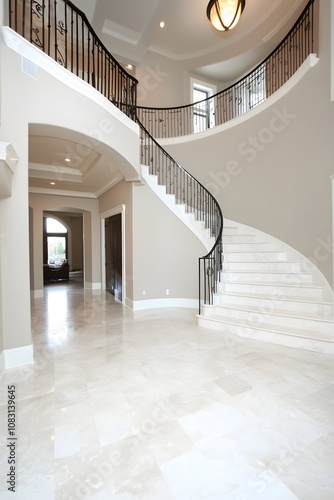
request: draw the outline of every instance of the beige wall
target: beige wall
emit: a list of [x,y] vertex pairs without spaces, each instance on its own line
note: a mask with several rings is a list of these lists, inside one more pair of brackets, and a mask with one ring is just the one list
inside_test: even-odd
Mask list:
[[[161,201],[151,190],[147,185],[136,184],[123,181],[102,195],[99,200],[100,215],[123,204],[125,205],[126,300],[128,306],[134,306],[135,302],[139,301],[164,298],[173,299],[198,299],[198,258],[206,253],[204,247],[195,236]],[[170,293],[166,296],[166,288]]]
[[[334,109],[329,100],[329,77],[325,61],[320,61],[316,67],[312,68],[296,87],[270,108],[236,126],[232,126],[221,133],[180,144],[170,144],[165,146],[169,153],[207,187],[219,201],[225,217],[255,227],[280,239],[314,261],[328,281],[332,284],[332,260],[331,256],[332,226],[331,221],[332,205],[330,177],[334,172],[334,145],[332,135],[334,120]],[[315,258],[319,244],[329,248],[321,258]],[[315,94],[314,89],[320,89]]]
[[125,300],[133,301],[133,220],[132,185],[128,182],[122,181],[99,197],[99,210],[100,214],[103,214],[122,205],[125,205],[125,271],[126,275],[125,277],[126,295]]
[[225,217],[257,228],[282,240],[313,261],[332,285],[333,281],[332,235],[332,200],[330,176],[334,174],[334,143],[333,139],[334,121],[334,106],[330,99],[330,2],[321,2],[320,21],[324,29],[320,30],[320,60],[302,79],[294,88],[272,105],[254,115],[248,114],[241,123],[234,121],[221,128],[222,132],[193,138],[188,141],[180,142],[170,140],[162,142],[170,154],[204,184],[217,198],[223,210]]
[[194,77],[213,85],[217,86],[217,91],[222,90],[224,84],[211,79],[206,79],[187,69],[186,65],[181,61],[176,61],[149,51],[143,61],[136,69],[136,77],[139,81],[138,88],[138,105],[152,107],[170,107],[181,106],[192,102],[192,97],[190,91],[190,77]]
[[1,247],[0,256],[1,275],[2,321],[2,339],[3,349],[7,350],[22,346],[31,345],[30,311],[29,280],[29,245],[28,200],[28,142],[27,128],[17,120],[15,124],[8,109],[11,100],[2,99],[2,119],[0,131],[1,140],[13,144],[19,159],[12,181],[12,196],[0,201],[0,231],[1,235],[0,242]]
[[73,209],[82,212],[83,216],[83,231],[80,232],[84,242],[84,262],[83,266],[85,286],[89,288],[98,288],[101,283],[101,278],[100,221],[98,209],[98,200],[61,196],[42,195],[32,193],[29,198],[29,202],[33,217],[33,271],[32,269],[33,279],[34,291],[38,291],[43,289],[43,213],[58,210],[69,212]]
[[[330,177],[333,173],[334,144],[333,137],[334,109],[330,99],[330,2],[321,2],[320,61],[290,93],[284,96],[272,106],[236,126],[230,126],[220,133],[178,144],[168,144],[167,148],[176,159],[216,195],[227,217],[258,228],[281,239],[315,261],[328,280],[332,283],[332,205]],[[0,140],[11,143],[18,154],[19,160],[13,179],[13,196],[0,202],[0,286],[0,313],[0,350],[31,344],[29,279],[28,171],[28,123],[41,123],[68,128],[89,136],[100,128],[101,121],[110,117],[110,113],[86,97],[67,87],[39,68],[37,80],[21,73],[21,57],[1,43],[1,117]],[[126,204],[126,272],[128,298],[133,301],[166,297],[166,288],[170,290],[170,297],[197,298],[197,258],[203,254],[203,247],[166,208],[147,187],[122,182],[96,200],[32,194],[31,198],[33,243],[33,290],[43,289],[42,268],[42,215],[44,210],[76,208],[84,212],[83,229],[85,237],[85,281],[93,287],[101,282],[100,214],[120,204]],[[163,58],[146,59],[137,74],[147,88],[146,103],[150,105],[184,105],[184,96],[188,87],[187,68],[174,73],[176,67]],[[124,173],[135,172],[138,161],[138,149],[128,147],[138,137],[136,132],[116,117],[112,132],[102,137],[103,147],[123,169]],[[85,113],[73,113],[73,109],[85,109]],[[124,153],[123,161],[117,151],[120,147]],[[61,96],[61,114],[56,96]],[[19,276],[21,286],[17,286],[15,276]]]
[[[11,144],[19,157],[13,177],[11,197],[0,201],[0,216],[1,246],[0,259],[1,292],[0,349],[6,350],[31,345],[30,296],[30,284],[34,292],[43,293],[42,256],[42,210],[58,207],[81,208],[84,213],[84,231],[87,238],[85,248],[85,279],[88,287],[101,287],[100,230],[97,200],[90,200],[92,207],[87,209],[84,200],[47,196],[42,200],[33,199],[31,215],[33,238],[31,238],[33,247],[32,259],[29,258],[29,211],[28,188],[28,124],[35,123],[63,127],[74,131],[88,137],[100,151],[117,164],[126,177],[138,178],[139,157],[137,148],[128,148],[132,140],[138,145],[138,128],[127,118],[106,100],[95,102],[83,93],[79,94],[74,90],[49,74],[41,68],[37,68],[37,78],[32,78],[21,71],[21,57],[14,51],[5,46],[1,37],[0,55],[1,59],[0,79],[1,99],[0,130],[0,140]],[[35,52],[40,57],[45,56],[36,47]],[[85,113],[74,113],[75,109],[84,109]],[[29,270],[31,266],[32,278],[30,283]],[[53,66],[60,67],[53,61]],[[3,5],[1,2],[0,17]]]
[[[161,298],[185,298],[194,299],[198,298],[198,258],[207,253],[204,247],[197,238],[160,200],[147,185],[133,185],[133,223],[134,301]],[[166,296],[166,288],[171,292]],[[144,289],[147,295],[142,295]]]

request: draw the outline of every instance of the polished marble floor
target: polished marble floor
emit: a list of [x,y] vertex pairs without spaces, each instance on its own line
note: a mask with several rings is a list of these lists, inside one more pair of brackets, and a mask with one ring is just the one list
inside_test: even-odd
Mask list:
[[[176,309],[152,310],[133,313],[114,301],[109,293],[83,291],[80,283],[47,285],[44,299],[34,299],[32,305],[33,334],[35,365],[7,371],[0,381],[0,418],[1,424],[0,499],[39,500],[113,499],[118,500],[334,500],[334,357],[232,336],[198,327],[194,310]],[[6,492],[7,456],[6,448],[7,420],[6,393],[8,384],[16,384],[18,414],[17,431],[17,492]]]

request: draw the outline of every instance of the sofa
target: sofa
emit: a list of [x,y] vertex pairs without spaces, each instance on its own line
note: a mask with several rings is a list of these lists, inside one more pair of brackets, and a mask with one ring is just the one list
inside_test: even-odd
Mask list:
[[43,274],[44,282],[54,281],[65,280],[69,280],[69,265],[67,262],[63,262],[60,266],[57,266],[46,264],[43,267]]

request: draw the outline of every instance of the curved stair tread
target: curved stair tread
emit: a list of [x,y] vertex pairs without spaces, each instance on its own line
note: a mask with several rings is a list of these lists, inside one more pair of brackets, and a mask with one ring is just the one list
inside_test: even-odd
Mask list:
[[260,324],[252,323],[246,320],[233,318],[226,316],[201,316],[197,315],[197,317],[206,322],[212,322],[223,325],[227,324],[252,330],[256,330],[283,335],[289,337],[289,336],[298,337],[305,339],[314,340],[334,344],[334,334],[331,336],[320,332],[301,329],[278,325],[274,325],[267,323]]
[[330,314],[322,314],[307,312],[293,311],[295,312],[275,308],[274,311],[265,311],[258,307],[246,305],[241,307],[242,306],[234,306],[230,304],[223,304],[225,305],[220,305],[206,306],[211,308],[220,307],[231,310],[247,312],[252,313],[263,313],[267,315],[271,315],[280,316],[288,318],[306,319],[311,321],[315,321],[324,323],[328,323],[333,325],[333,337],[334,335],[334,315]]

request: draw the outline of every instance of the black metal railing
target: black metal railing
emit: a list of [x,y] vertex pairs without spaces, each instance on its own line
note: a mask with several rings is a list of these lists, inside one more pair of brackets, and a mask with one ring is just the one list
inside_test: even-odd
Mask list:
[[130,117],[134,117],[137,95],[137,80],[124,69],[109,52],[99,39],[84,13],[68,0],[9,0],[9,26],[19,34],[43,51],[65,68],[91,85]]
[[213,304],[213,297],[222,272],[223,256],[222,238],[223,226],[223,215],[219,204],[209,191],[188,172],[177,163],[156,141],[156,137],[171,137],[190,134],[204,130],[209,126],[215,126],[241,115],[262,102],[270,95],[276,91],[292,76],[306,58],[314,50],[313,25],[314,20],[313,5],[315,0],[311,0],[292,29],[279,46],[253,71],[234,85],[210,98],[191,105],[174,108],[155,109],[136,106],[137,90],[137,80],[126,72],[107,50],[98,38],[84,14],[68,0],[9,0],[9,23],[11,28],[42,50],[64,67],[91,85],[139,124],[141,135],[141,153],[142,163],[148,166],[150,174],[156,175],[159,183],[165,185],[167,192],[175,195],[176,203],[184,204],[187,211],[193,213],[196,219],[202,221],[215,241],[210,252],[199,259],[199,313],[203,304]]
[[207,130],[244,114],[263,102],[289,80],[305,60],[314,50],[314,0],[310,0],[295,24],[280,44],[269,56],[247,75],[234,84],[209,98],[198,102],[183,106],[167,108],[154,108],[137,106],[137,115],[150,134],[156,138],[164,138],[188,135]]
[[212,304],[222,269],[222,245],[223,216],[219,205],[211,193],[183,168],[163,149],[146,129],[136,115],[136,88],[138,82],[121,67],[100,41],[83,13],[68,0],[48,0],[39,2],[35,0],[9,0],[10,27],[33,44],[42,50],[64,67],[91,85],[138,123],[141,133],[141,155],[142,163],[148,166],[150,174],[157,175],[159,184],[165,185],[167,192],[175,195],[176,203],[184,204],[187,212],[193,213],[196,219],[202,221],[204,227],[209,229],[210,236],[216,238],[211,252],[199,259],[200,276],[199,281],[199,313],[203,304]]
[[149,174],[157,176],[158,184],[166,186],[166,193],[175,195],[175,203],[185,205],[186,213],[193,213],[196,220],[203,222],[203,227],[209,230],[209,236],[215,238],[214,245],[208,254],[199,259],[199,315],[203,304],[213,304],[213,295],[216,293],[222,270],[223,260],[222,234],[223,230],[223,214],[217,201],[208,190],[187,171],[172,158],[150,134],[138,118],[136,120],[140,128],[141,152],[141,163],[149,167]]

